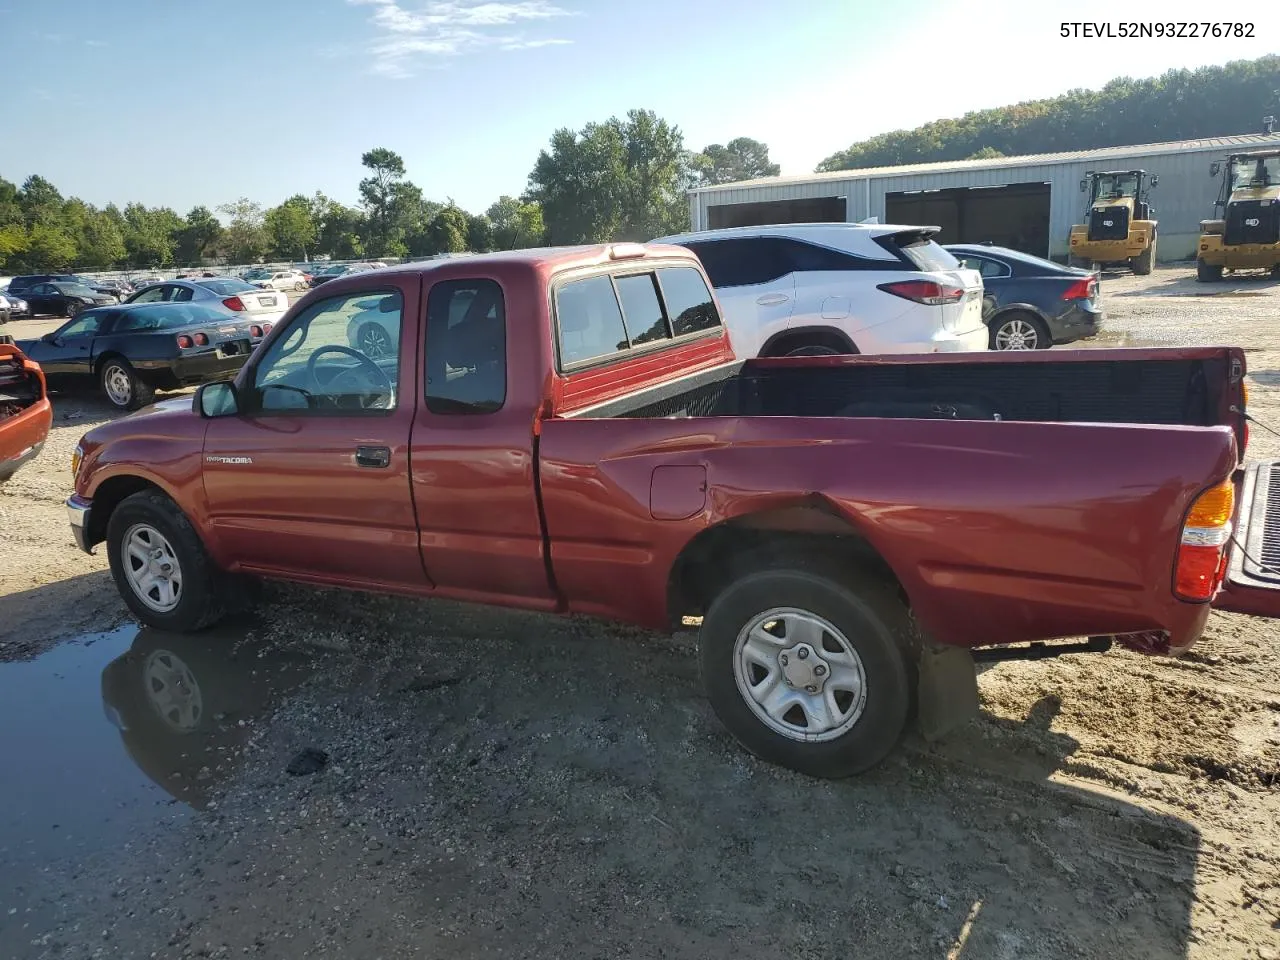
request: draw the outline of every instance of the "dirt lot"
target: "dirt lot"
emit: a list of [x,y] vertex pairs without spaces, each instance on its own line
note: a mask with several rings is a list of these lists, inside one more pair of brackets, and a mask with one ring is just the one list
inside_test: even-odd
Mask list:
[[[70,452],[81,433],[110,414],[92,401],[58,397],[58,419],[46,452],[0,491],[0,770],[0,957],[342,956],[1052,958],[1280,957],[1280,686],[1275,625],[1216,613],[1201,645],[1180,661],[1120,653],[995,667],[981,675],[982,717],[938,746],[913,739],[882,768],[855,781],[819,783],[756,762],[731,743],[700,694],[692,639],[453,605],[274,587],[257,618],[198,638],[165,637],[129,624],[99,556],[77,554],[63,518]],[[1109,327],[1094,345],[1233,343],[1249,350],[1252,413],[1280,429],[1280,283],[1248,278],[1205,289],[1183,268],[1103,280]],[[326,751],[329,764],[313,775],[289,776],[285,766],[307,746]],[[1280,457],[1280,439],[1255,428],[1251,457]]]

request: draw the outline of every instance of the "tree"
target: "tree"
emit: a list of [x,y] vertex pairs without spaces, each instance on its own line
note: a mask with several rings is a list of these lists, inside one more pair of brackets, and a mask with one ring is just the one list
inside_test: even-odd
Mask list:
[[180,221],[171,232],[163,217],[139,203],[129,203],[123,210],[125,225],[123,231],[127,257],[132,264],[141,267],[158,267],[171,263],[174,244],[174,235],[180,227]]
[[1003,153],[990,146],[985,146],[965,159],[985,159],[1003,157]]
[[421,191],[405,179],[406,172],[403,160],[398,154],[386,148],[375,148],[362,155],[362,163],[372,174],[359,182],[359,189],[367,218],[367,252],[373,256],[390,256],[403,255],[408,252],[404,242],[407,220],[421,200]]
[[177,240],[176,259],[183,264],[195,264],[208,257],[215,248],[222,236],[223,230],[222,224],[206,206],[199,205],[192,208],[185,219],[185,225],[179,234]]
[[310,202],[311,216],[317,227],[316,252],[340,259],[349,259],[362,256],[364,252],[361,236],[364,226],[361,212],[348,207],[317,192]]
[[694,161],[700,175],[700,183],[708,185],[721,184],[762,177],[778,176],[781,167],[769,160],[769,149],[766,144],[748,137],[737,137],[726,145],[714,144],[707,146]]
[[540,246],[544,241],[545,228],[540,204],[525,202],[504,194],[487,209],[486,216],[492,224],[491,249],[505,250]]
[[307,198],[299,194],[291,197],[265,214],[264,223],[272,254],[285,258],[307,258],[309,252],[314,248],[318,232],[312,213],[311,206]]
[[25,250],[22,255],[21,261],[29,272],[59,271],[68,269],[75,261],[77,249],[74,239],[60,228],[38,221],[30,229]]
[[1005,156],[1086,149],[1129,144],[1203,138],[1257,132],[1262,116],[1280,114],[1280,56],[1269,55],[1250,61],[1238,61],[1194,70],[1176,69],[1149,79],[1117,78],[1096,91],[1076,89],[1058,97],[968,113],[959,118],[941,119],[914,129],[891,131],[857,143],[822,160],[819,171],[962,159],[989,149]]
[[119,223],[107,213],[91,209],[84,218],[82,231],[77,243],[78,249],[76,261],[79,266],[89,269],[108,269],[123,261],[127,254],[123,231]]
[[22,256],[27,250],[29,240],[26,229],[21,223],[10,223],[0,227],[0,269],[9,270],[16,270]]
[[553,133],[549,150],[541,151],[530,176],[526,200],[540,203],[548,242],[555,244],[628,239],[642,240],[683,227],[687,222],[687,209],[681,188],[685,156],[681,132],[651,111],[631,110],[625,121],[615,117],[605,122],[588,124],[580,133],[564,128]]
[[53,225],[62,223],[63,197],[53,184],[41,176],[32,174],[23,184],[16,197],[28,227],[38,222]]
[[478,253],[487,252],[493,249],[493,239],[494,235],[493,224],[485,214],[475,215],[467,214],[467,230],[466,234],[467,242],[466,249]]
[[448,253],[463,252],[468,249],[468,234],[469,224],[467,214],[458,207],[450,205],[439,212],[431,222],[428,232],[432,239],[435,253]]
[[230,218],[223,237],[228,256],[235,262],[257,262],[264,256],[268,248],[268,240],[261,205],[242,196],[237,201],[219,206],[219,211]]

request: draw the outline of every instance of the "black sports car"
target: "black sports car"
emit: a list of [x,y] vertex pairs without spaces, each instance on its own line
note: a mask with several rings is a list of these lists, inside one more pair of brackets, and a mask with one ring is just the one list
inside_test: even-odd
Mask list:
[[1004,247],[966,244],[949,244],[946,249],[969,268],[978,270],[982,276],[984,291],[983,314],[989,329],[989,347],[993,350],[1019,350],[1042,349],[1097,335],[1104,318],[1099,299],[1098,276],[1086,270],[1063,266],[1048,260]]
[[130,411],[151,402],[156,390],[174,389],[235,375],[265,334],[262,326],[222,308],[190,302],[123,305],[86,310],[58,329],[37,340],[17,342],[29,358],[41,364],[51,389],[63,389],[97,382],[110,404]]

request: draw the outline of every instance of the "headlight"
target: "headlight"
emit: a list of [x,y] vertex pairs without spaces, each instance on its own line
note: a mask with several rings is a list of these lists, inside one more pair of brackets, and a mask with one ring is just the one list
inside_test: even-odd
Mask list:
[[78,471],[83,460],[83,447],[78,443],[72,453],[71,462],[71,470],[74,480],[78,475]]

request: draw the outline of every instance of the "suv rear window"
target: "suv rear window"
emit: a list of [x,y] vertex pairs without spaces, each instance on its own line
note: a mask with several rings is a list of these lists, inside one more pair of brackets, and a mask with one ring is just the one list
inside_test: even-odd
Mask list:
[[892,252],[899,252],[909,260],[918,270],[926,272],[944,270],[954,270],[959,268],[959,261],[948,251],[934,240],[919,233],[899,233],[878,238],[879,244]]

